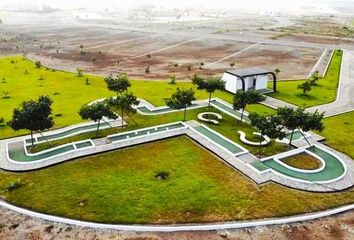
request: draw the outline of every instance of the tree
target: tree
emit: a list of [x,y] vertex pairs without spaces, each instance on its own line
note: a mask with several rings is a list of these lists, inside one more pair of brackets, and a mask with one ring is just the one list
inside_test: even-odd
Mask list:
[[32,100],[23,102],[19,108],[14,109],[13,114],[12,120],[7,123],[12,128],[17,131],[21,129],[25,129],[29,130],[31,134],[32,147],[34,143],[33,138],[33,131],[40,131],[51,128],[54,125],[53,118],[50,116],[52,112],[51,106],[53,102],[52,99],[47,96],[40,96],[37,101]]
[[311,86],[315,86],[319,85],[317,83],[320,78],[319,73],[320,72],[316,71],[314,72],[313,72],[308,80],[311,85]]
[[304,95],[307,95],[307,92],[311,91],[312,87],[312,83],[311,85],[310,81],[306,80],[308,81],[303,82],[302,84],[298,85],[298,89],[302,89]]
[[211,101],[211,94],[217,90],[224,90],[225,88],[225,82],[219,78],[210,78],[206,80],[202,79],[204,78],[199,77],[196,75],[195,74],[192,78],[192,82],[195,86],[196,85],[199,90],[204,89],[209,93],[209,98],[208,107],[210,107]]
[[184,114],[183,121],[187,120],[186,119],[186,113],[187,107],[192,105],[192,101],[193,101],[196,99],[194,95],[194,92],[192,88],[188,89],[183,89],[177,88],[177,90],[170,98],[166,99],[165,98],[166,105],[170,107],[171,108],[177,109],[179,110],[184,108]]
[[249,104],[255,104],[263,101],[267,98],[259,91],[255,90],[242,91],[244,90],[238,90],[235,95],[234,97],[233,104],[233,109],[238,110],[242,109],[241,118],[241,122],[243,119],[244,111],[248,103]]
[[105,102],[98,102],[90,105],[86,105],[82,106],[79,112],[79,116],[80,115],[82,119],[90,119],[95,122],[97,122],[96,139],[98,135],[101,119],[102,120],[104,116],[110,119],[117,119],[118,117],[110,108]]
[[35,64],[36,68],[41,68],[42,66],[41,61],[36,61]]
[[118,77],[114,77],[111,75],[105,78],[105,81],[109,90],[112,91],[116,92],[118,94],[122,94],[125,90],[126,92],[131,85],[131,84],[126,74],[125,73],[122,73],[117,76]]
[[[285,133],[284,128],[281,124],[281,119],[280,117],[276,115],[266,116],[262,116],[256,113],[251,113],[249,116],[250,122],[251,120],[251,125],[258,129],[260,131],[261,137],[268,136],[269,138],[276,139],[282,139],[286,137],[286,131]],[[262,146],[260,140],[259,149],[259,155],[261,155],[261,150]]]
[[0,117],[0,126],[2,126],[3,125],[5,121],[3,117]]
[[176,83],[176,79],[177,81],[176,76],[175,74],[174,74],[170,76],[170,80],[169,84],[175,85]]
[[319,113],[317,110],[313,113],[305,112],[305,109],[301,108],[294,109],[292,108],[285,107],[283,108],[277,108],[277,114],[281,120],[281,124],[291,131],[291,135],[289,143],[289,147],[291,145],[293,136],[295,130],[298,129],[303,136],[306,141],[311,145],[308,141],[306,137],[301,131],[308,131],[313,130],[322,131],[324,127],[322,121],[324,113]]
[[277,67],[274,71],[277,76],[280,72],[280,69],[278,68]]
[[126,92],[123,93],[115,97],[108,99],[107,101],[110,106],[119,108],[121,112],[122,124],[121,126],[123,127],[123,124],[124,112],[128,112],[135,113],[136,111],[136,109],[131,106],[136,105],[140,104],[139,103],[136,96],[135,97],[132,93]]
[[83,69],[79,68],[77,68],[77,75],[78,77],[82,77],[83,75]]

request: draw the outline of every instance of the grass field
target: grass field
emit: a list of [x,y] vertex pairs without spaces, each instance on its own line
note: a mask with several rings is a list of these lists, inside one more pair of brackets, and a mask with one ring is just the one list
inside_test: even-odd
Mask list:
[[320,134],[326,137],[326,144],[327,144],[341,152],[342,152],[348,155],[354,160],[354,135],[353,137],[354,130],[354,126],[353,122],[354,116],[354,111],[332,117],[326,118],[323,120],[325,128]]
[[[211,111],[221,114],[223,116],[223,120],[221,120],[219,125],[216,125],[205,123],[204,124],[243,146],[253,153],[258,154],[259,150],[259,146],[252,146],[246,145],[241,141],[237,132],[238,130],[242,130],[247,134],[247,138],[254,141],[260,141],[256,136],[252,134],[256,129],[249,125],[229,116],[214,108],[201,108],[188,111],[187,116],[187,120],[196,120],[199,113]],[[117,133],[122,131],[126,131],[162,124],[180,121],[183,119],[183,112],[177,112],[160,115],[150,116],[135,114],[132,116],[135,122],[133,122],[130,118],[126,118],[128,125],[122,129],[120,128],[109,129],[100,131],[100,137],[104,137],[107,135]],[[93,138],[95,137],[95,132],[92,132],[71,137],[51,142],[40,144],[28,149],[32,152],[37,152],[46,149],[75,141]],[[262,148],[262,154],[267,156],[286,151],[287,147],[283,144],[275,143],[273,140],[270,144]]]
[[[4,117],[7,122],[11,119],[13,109],[17,107],[25,100],[34,99],[43,94],[48,95],[54,100],[53,111],[55,127],[62,127],[83,121],[77,113],[81,106],[96,99],[113,95],[113,93],[108,91],[105,83],[102,78],[94,76],[88,76],[78,77],[74,74],[64,72],[48,70],[44,68],[38,69],[33,62],[24,59],[20,56],[10,57],[0,58],[0,117]],[[183,82],[173,85],[164,82],[133,80],[131,89],[138,97],[143,98],[156,105],[164,105],[164,98],[170,97],[177,87],[186,88],[193,87],[191,83]],[[3,125],[0,129],[0,138],[4,138],[28,133],[24,131],[16,132]],[[273,112],[273,110],[259,104],[250,106],[247,110],[261,113],[268,112]],[[219,91],[212,95],[230,102],[232,101],[232,95],[226,92]],[[205,99],[208,97],[207,92],[195,89],[197,99]],[[10,98],[6,99],[3,98],[4,92],[9,92]],[[89,78],[90,85],[85,84],[86,77]]]
[[342,53],[338,50],[336,50],[331,61],[325,77],[321,78],[318,82],[318,86],[314,86],[310,92],[306,95],[303,94],[301,89],[296,88],[305,80],[299,81],[286,81],[278,82],[277,85],[278,93],[270,93],[269,96],[291,103],[298,106],[306,108],[309,107],[327,103],[334,101],[336,97],[342,58]]
[[316,158],[309,154],[305,153],[301,153],[299,154],[282,159],[280,160],[283,162],[288,165],[299,169],[312,170],[320,168],[321,164],[321,162]]
[[[260,186],[255,184],[243,175],[218,160],[207,151],[193,143],[186,137],[179,137],[141,145],[65,163],[37,171],[26,173],[11,173],[0,171],[0,187],[2,191],[2,198],[17,205],[38,211],[71,218],[100,222],[123,223],[170,223],[203,222],[252,219],[259,218],[285,216],[294,214],[320,210],[354,202],[354,192],[347,191],[335,193],[310,193],[291,189],[272,183]],[[169,176],[167,180],[159,180],[154,176],[165,171]],[[16,181],[21,186],[12,190],[6,190]]]

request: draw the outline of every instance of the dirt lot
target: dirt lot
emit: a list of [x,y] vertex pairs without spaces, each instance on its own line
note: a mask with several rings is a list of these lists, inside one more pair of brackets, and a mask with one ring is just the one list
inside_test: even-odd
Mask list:
[[291,78],[300,79],[307,76],[320,57],[323,52],[322,49],[294,47],[266,44],[260,44],[234,57],[232,57],[213,66],[212,67],[213,70],[222,71],[225,69],[230,68],[229,63],[235,63],[235,68],[243,68],[260,66],[272,70],[276,68],[280,69],[282,71],[278,75],[280,79],[286,79]]
[[194,240],[211,240],[228,239],[241,240],[245,239],[262,240],[266,239],[289,240],[303,240],[318,239],[325,240],[354,239],[354,212],[350,212],[333,217],[302,223],[270,227],[263,227],[244,229],[240,230],[200,232],[188,232],[163,234],[143,233],[122,232],[106,230],[101,230],[77,227],[45,221],[39,220],[12,212],[4,208],[0,208],[0,239],[7,240],[19,240],[26,239],[30,240],[49,239],[80,239],[84,240],[105,239],[144,240],[181,240],[185,239]]
[[2,39],[0,50],[0,54],[9,54],[27,52],[31,57],[41,60],[44,64],[54,67],[74,71],[79,67],[87,72],[104,75],[121,71],[126,72],[132,77],[151,79],[167,79],[174,73],[179,80],[189,79],[193,74],[211,75],[220,76],[224,70],[231,68],[230,63],[234,62],[236,67],[240,68],[256,66],[262,66],[270,69],[281,68],[279,77],[284,79],[305,78],[322,53],[322,49],[299,47],[290,47],[282,45],[259,45],[211,66],[209,64],[238,52],[254,44],[254,42],[221,39],[216,37],[183,33],[177,33],[155,32],[148,32],[107,27],[82,25],[78,24],[71,26],[63,24],[57,26],[35,25],[27,25],[27,26],[11,24],[0,27],[0,39]]

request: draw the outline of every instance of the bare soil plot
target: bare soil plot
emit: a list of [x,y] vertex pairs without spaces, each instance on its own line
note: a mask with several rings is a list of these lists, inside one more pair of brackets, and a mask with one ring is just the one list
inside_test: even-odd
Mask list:
[[284,35],[278,39],[284,40],[288,40],[305,42],[318,43],[322,44],[341,45],[347,45],[354,46],[354,39],[350,39],[346,38],[345,39],[336,37],[330,37],[314,35],[300,34],[286,34],[288,35]]
[[[217,60],[227,55],[232,54],[250,45],[249,43],[243,42],[204,38],[199,40],[186,43],[157,53],[153,53],[149,56],[133,59],[129,59],[125,60],[120,64],[120,68],[124,71],[126,71],[135,76],[146,78],[163,78],[165,79],[174,74],[180,79],[189,79],[194,73],[207,74],[204,70],[199,69],[201,66]],[[149,73],[144,72],[147,66],[150,66]]]
[[280,68],[279,79],[301,79],[306,78],[309,73],[320,57],[323,52],[321,49],[287,46],[266,44],[260,44],[226,60],[209,67],[215,71],[230,69],[230,63],[235,63],[235,68],[259,67],[263,67],[273,71],[276,68]]

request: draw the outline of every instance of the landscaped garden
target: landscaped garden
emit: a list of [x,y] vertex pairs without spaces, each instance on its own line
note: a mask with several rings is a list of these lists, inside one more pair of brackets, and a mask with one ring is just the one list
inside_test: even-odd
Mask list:
[[98,222],[123,223],[161,223],[206,222],[232,220],[240,220],[284,216],[329,208],[353,202],[354,196],[352,189],[338,193],[312,193],[294,190],[272,183],[258,186],[242,174],[226,165],[204,149],[200,147],[186,137],[177,137],[76,160],[33,172],[17,174],[0,171],[0,187],[2,191],[2,197],[11,203],[38,211],[71,218],[88,220]]
[[270,93],[269,96],[273,97],[298,106],[306,108],[331,102],[336,99],[337,89],[339,78],[342,59],[342,50],[335,50],[334,54],[331,61],[325,76],[317,81],[317,85],[311,87],[310,86],[311,90],[304,94],[302,90],[297,87],[307,80],[281,81],[277,82],[277,88],[278,92],[274,93]]
[[[295,190],[273,183],[258,185],[186,136],[180,136],[77,159],[32,172],[16,173],[0,171],[0,181],[1,197],[11,203],[40,212],[77,219],[99,222],[120,223],[176,223],[239,220],[285,216],[330,208],[353,202],[354,189],[333,193],[313,193]],[[100,103],[86,104],[96,99],[114,96],[114,92],[109,92],[103,78],[85,75],[81,72],[75,74],[39,68],[33,63],[20,57],[0,58],[0,76],[5,76],[0,86],[4,89],[0,105],[5,121],[11,120],[12,110],[25,100],[34,99],[41,95],[49,95],[53,100],[53,106],[55,127],[68,126],[88,118],[93,120],[92,110],[109,111]],[[309,122],[319,123],[324,115],[316,114],[309,116],[301,110],[281,109],[276,116],[261,117],[266,113],[275,114],[273,110],[258,104],[247,105],[247,110],[262,115],[252,114],[247,117],[252,125],[257,126],[257,130],[248,123],[239,120],[214,107],[203,107],[186,111],[172,112],[159,115],[145,115],[126,111],[124,119],[128,126],[111,128],[82,134],[35,145],[28,148],[33,153],[75,141],[104,137],[111,134],[184,120],[197,120],[198,113],[214,111],[222,116],[218,125],[204,122],[209,128],[239,144],[255,155],[261,152],[261,157],[273,155],[288,150],[287,145],[274,142],[262,147],[246,145],[241,141],[237,131],[241,130],[246,133],[248,139],[256,142],[264,138],[253,135],[253,131],[261,131],[273,128],[274,136],[280,132],[274,129],[279,126],[279,121],[290,130],[296,131],[292,118],[299,116],[309,117],[305,125],[311,129],[323,127]],[[175,84],[164,82],[140,81],[131,81],[132,85],[129,91],[139,97],[157,105],[168,105],[172,108],[183,110],[190,103],[182,106],[177,102],[178,94],[187,95],[193,93],[189,88],[194,88],[196,99],[206,99],[210,95],[205,91],[196,89],[191,83],[183,82]],[[300,154],[282,160],[292,167],[306,169],[314,169],[319,166],[316,159]],[[126,89],[104,103],[118,113],[124,109],[116,108],[126,96],[133,97]],[[27,133],[23,131],[15,132],[5,125],[0,128],[1,138]],[[233,95],[217,90],[213,95],[229,102],[233,102]],[[348,115],[342,118],[324,122],[328,126],[335,125],[339,121],[346,125]],[[328,137],[328,143],[336,145],[337,138],[332,138],[331,132],[325,133]],[[242,110],[245,105],[240,101],[236,102],[236,108]],[[348,129],[338,126],[338,132],[344,132]],[[265,135],[271,136],[271,131],[265,131]],[[321,78],[318,88],[323,87]]]
[[[41,95],[49,95],[53,100],[53,115],[55,124],[55,128],[66,126],[76,123],[83,122],[78,113],[82,105],[97,99],[109,96],[114,96],[113,92],[109,92],[102,77],[88,75],[78,76],[78,74],[69,73],[47,69],[43,67],[37,68],[34,63],[18,55],[13,57],[8,57],[0,58],[0,110],[1,108],[0,118],[2,117],[8,122],[11,118],[13,109],[18,106],[24,101],[37,98]],[[161,105],[165,105],[164,99],[170,96],[178,87],[183,88],[194,88],[196,99],[208,99],[208,94],[204,90],[198,90],[189,82],[179,82],[173,86],[167,82],[131,80],[132,86],[130,90],[138,97],[146,100],[157,106]],[[28,134],[24,131],[15,132],[10,127],[4,126],[0,126],[0,138],[12,137],[21,134]],[[247,110],[251,112],[266,113],[274,113],[274,110],[259,104],[247,106]],[[213,96],[218,97],[231,103],[233,98],[232,94],[222,91],[216,91]]]

